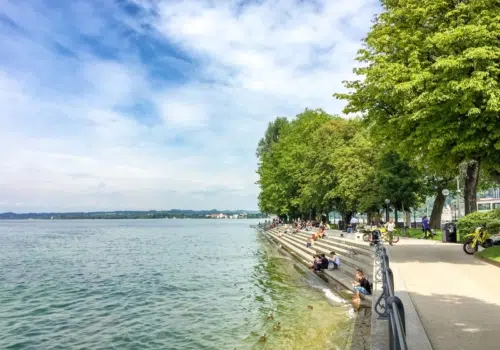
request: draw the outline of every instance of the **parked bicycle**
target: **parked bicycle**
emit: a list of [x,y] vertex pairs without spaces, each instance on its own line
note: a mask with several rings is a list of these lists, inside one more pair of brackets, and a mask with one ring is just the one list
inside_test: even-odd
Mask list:
[[[362,239],[366,242],[371,242],[373,238],[373,233],[378,230],[379,236],[383,240],[389,243],[389,237],[387,229],[385,227],[381,227],[375,229],[370,232],[364,234]],[[392,243],[398,243],[400,238],[398,234],[393,234],[392,241]]]

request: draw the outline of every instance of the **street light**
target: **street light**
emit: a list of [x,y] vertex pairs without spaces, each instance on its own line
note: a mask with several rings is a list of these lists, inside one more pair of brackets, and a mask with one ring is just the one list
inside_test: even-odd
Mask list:
[[386,224],[389,220],[389,205],[390,201],[389,199],[385,199],[386,209]]
[[[449,194],[450,193],[448,189],[443,189],[442,191],[442,195],[445,197],[445,201],[446,203],[446,198]],[[451,219],[453,219],[452,217]]]

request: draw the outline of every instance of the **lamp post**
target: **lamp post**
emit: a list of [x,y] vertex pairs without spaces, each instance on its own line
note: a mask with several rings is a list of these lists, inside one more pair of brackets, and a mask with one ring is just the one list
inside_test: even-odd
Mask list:
[[416,225],[416,210],[418,209],[414,208],[413,207],[414,219],[414,228],[418,227]]
[[389,205],[390,201],[389,199],[385,199],[386,209],[386,224],[389,220]]
[[461,193],[459,181],[459,177],[458,175],[456,179],[457,181],[457,199],[456,197],[457,203],[457,215],[456,219],[457,221],[460,217],[460,195]]
[[[442,193],[445,198],[445,202],[446,202],[446,198],[449,194],[449,190],[448,189],[444,189],[443,188]],[[452,217],[451,219],[453,219]],[[441,221],[442,223],[442,220]]]

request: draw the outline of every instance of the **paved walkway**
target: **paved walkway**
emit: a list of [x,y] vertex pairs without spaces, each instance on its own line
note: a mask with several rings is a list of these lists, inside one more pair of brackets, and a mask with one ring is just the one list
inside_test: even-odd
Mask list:
[[[464,253],[460,245],[413,239],[402,239],[390,249],[390,264],[395,273],[401,280],[395,284],[396,295],[408,293],[434,350],[489,350],[500,349],[500,268],[490,265]],[[407,327],[412,327],[412,321],[407,322]]]

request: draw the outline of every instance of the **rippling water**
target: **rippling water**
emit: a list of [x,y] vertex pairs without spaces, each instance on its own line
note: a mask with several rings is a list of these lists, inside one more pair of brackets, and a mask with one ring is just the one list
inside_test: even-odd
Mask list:
[[[262,348],[277,349],[343,349],[352,322],[349,318],[349,308],[323,289],[315,279],[294,266],[293,261],[282,255],[258,233],[249,227],[250,220],[136,220],[55,221],[0,221],[0,348],[17,349],[236,349]],[[272,330],[279,321],[282,329]],[[265,334],[266,341],[258,341]],[[273,313],[274,320],[267,319]]]

